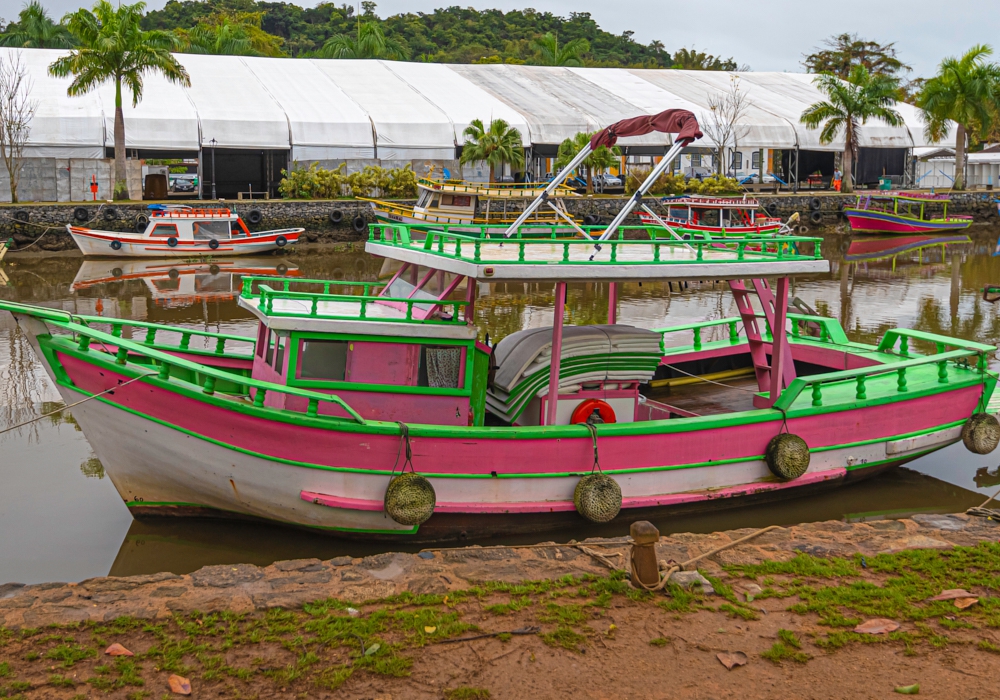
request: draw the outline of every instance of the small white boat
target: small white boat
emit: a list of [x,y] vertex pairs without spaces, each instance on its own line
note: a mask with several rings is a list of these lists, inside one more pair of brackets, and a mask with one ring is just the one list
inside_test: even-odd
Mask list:
[[172,205],[151,205],[148,226],[140,233],[93,230],[68,224],[66,228],[85,256],[140,257],[173,257],[226,256],[264,253],[296,243],[304,228],[291,228],[252,233],[239,215],[226,208],[196,209],[188,206]]

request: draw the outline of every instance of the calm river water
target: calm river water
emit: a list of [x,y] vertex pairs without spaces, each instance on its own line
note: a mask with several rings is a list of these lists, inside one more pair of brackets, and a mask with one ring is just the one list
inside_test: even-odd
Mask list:
[[[400,545],[355,543],[309,532],[264,525],[196,520],[134,521],[68,411],[0,435],[0,582],[77,581],[92,576],[148,573],[167,570],[183,574],[208,564],[246,562],[264,565],[280,559],[370,554]],[[793,294],[818,312],[839,318],[852,340],[874,342],[891,327],[913,328],[992,343],[1000,342],[999,309],[981,300],[983,285],[1000,283],[997,230],[983,227],[969,236],[888,240],[830,235],[823,246],[832,268],[828,275],[796,278]],[[163,263],[134,267],[118,262],[87,262],[75,256],[9,258],[2,267],[10,281],[0,289],[3,298],[70,310],[253,335],[254,322],[234,301],[240,273],[287,274],[326,279],[376,279],[381,262],[362,252],[309,251],[288,257],[222,262],[217,266]],[[979,504],[1000,487],[1000,457],[971,455],[959,444],[876,478],[820,496],[699,516],[665,519],[657,524],[663,532],[702,531],[832,519],[895,517],[917,512],[954,512]],[[655,327],[737,315],[727,287],[693,284],[683,289],[648,283],[623,286],[618,322]],[[0,430],[59,407],[61,399],[8,315],[0,321]],[[552,289],[518,284],[485,287],[478,308],[480,324],[496,340],[519,328],[552,324]],[[570,287],[568,323],[605,322],[607,288],[595,283]],[[628,534],[624,524],[544,534],[543,538],[561,541],[589,536]]]

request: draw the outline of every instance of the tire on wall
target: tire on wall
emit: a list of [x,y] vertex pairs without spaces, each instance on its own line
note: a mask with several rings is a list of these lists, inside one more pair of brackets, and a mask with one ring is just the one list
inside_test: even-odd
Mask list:
[[355,232],[360,233],[364,232],[368,228],[368,224],[367,220],[364,216],[358,215],[353,218],[352,223],[352,227]]
[[261,223],[263,219],[263,213],[258,209],[251,209],[248,213],[246,219],[248,223],[255,226]]

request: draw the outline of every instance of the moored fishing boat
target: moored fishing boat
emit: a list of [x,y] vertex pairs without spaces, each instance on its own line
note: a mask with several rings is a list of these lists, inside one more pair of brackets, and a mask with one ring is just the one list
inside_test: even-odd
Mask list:
[[140,233],[95,230],[68,224],[67,229],[84,256],[132,257],[157,257],[227,256],[265,253],[296,243],[304,228],[292,228],[259,232],[251,232],[240,216],[227,208],[196,208],[180,205],[149,205],[149,220],[144,230]]
[[950,195],[919,192],[887,191],[858,191],[855,206],[843,208],[843,212],[853,232],[866,233],[916,234],[965,229],[971,225],[973,217],[964,215],[948,215],[947,208],[950,201]]
[[[448,230],[461,233],[501,233],[507,230],[528,203],[536,199],[549,183],[481,183],[425,178],[419,178],[417,182],[418,198],[413,206],[378,200],[369,200],[376,220],[385,223],[401,223],[416,226],[445,226]],[[563,198],[580,196],[568,187],[560,184],[552,190],[547,202],[548,210],[536,212],[519,227],[523,233],[573,235],[582,230],[577,220],[567,212]],[[589,225],[598,223],[595,219],[589,218],[582,223]]]
[[656,216],[641,210],[638,214],[640,220],[650,231],[651,236],[666,234],[665,225],[684,233],[707,233],[714,236],[776,235],[782,228],[782,218],[759,212],[760,202],[752,198],[703,196],[699,195],[682,195],[660,199],[665,212],[664,216]]
[[[599,238],[545,239],[529,234],[481,237],[394,224],[373,225],[366,250],[399,265],[387,282],[343,282],[244,277],[240,303],[260,321],[256,337],[236,337],[119,319],[102,319],[1,301],[20,323],[67,403],[76,402],[75,417],[134,515],[209,515],[259,518],[353,536],[432,540],[540,531],[587,520],[636,519],[684,510],[722,508],[799,495],[861,479],[961,440],[983,452],[997,445],[996,420],[986,412],[997,378],[986,369],[992,346],[902,329],[887,331],[877,346],[850,342],[835,319],[787,313],[789,276],[828,271],[816,238],[788,237],[798,248],[792,253],[777,239],[729,239],[722,248],[707,240],[636,239],[619,226],[627,207]],[[635,281],[727,279],[740,316],[647,330],[617,323],[617,284]],[[554,322],[550,328],[521,331],[487,347],[474,323],[478,285],[492,281],[554,284]],[[583,327],[563,325],[567,284],[598,280],[610,286],[607,324]],[[697,137],[690,113],[674,113],[656,123]],[[820,326],[818,337],[800,333],[806,322]],[[925,356],[911,346],[923,342],[935,349]],[[612,130],[622,137],[634,132],[618,123]]]

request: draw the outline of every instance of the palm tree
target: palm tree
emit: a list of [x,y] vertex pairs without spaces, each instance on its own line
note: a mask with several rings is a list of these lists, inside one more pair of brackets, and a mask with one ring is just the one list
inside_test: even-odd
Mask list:
[[220,11],[201,21],[192,30],[177,30],[176,33],[183,47],[182,51],[188,53],[223,55],[238,55],[280,57],[285,55],[282,49],[283,39],[269,34],[261,29],[263,12],[242,12]]
[[342,34],[330,37],[316,55],[321,58],[346,59],[372,59],[405,60],[409,57],[409,53],[405,46],[396,39],[386,37],[382,28],[378,22],[359,23],[357,38]]
[[960,58],[949,57],[942,61],[937,75],[926,82],[916,101],[923,112],[926,121],[925,134],[931,141],[938,141],[946,135],[950,121],[956,122],[955,171],[954,189],[964,189],[964,174],[966,137],[983,138],[990,130],[997,118],[997,105],[1000,100],[1000,67],[984,60],[992,54],[992,49],[985,45],[975,45]]
[[490,166],[489,182],[496,182],[496,170],[507,164],[513,167],[523,165],[524,161],[524,151],[521,133],[502,119],[493,119],[486,128],[481,119],[474,119],[463,132],[465,141],[460,158],[460,164],[484,161]]
[[70,33],[64,25],[55,23],[41,4],[36,0],[31,0],[19,13],[18,21],[8,26],[6,31],[0,37],[0,45],[9,47],[28,48],[68,48],[73,46],[73,39]]
[[844,81],[832,74],[822,74],[817,76],[814,81],[818,88],[827,95],[827,100],[813,104],[802,113],[800,120],[811,129],[824,126],[819,138],[822,143],[831,143],[841,131],[845,131],[845,148],[843,158],[843,192],[850,192],[852,188],[852,163],[857,147],[859,127],[871,119],[878,119],[895,128],[903,124],[902,116],[893,108],[899,85],[897,78],[883,74],[871,73],[864,65],[857,65],[852,68],[848,81]]
[[[601,146],[590,154],[581,164],[586,170],[586,193],[593,193],[593,175],[595,171],[601,171],[619,164],[618,158],[622,155],[620,149],[616,146],[609,148]],[[593,134],[585,132],[578,132],[574,137],[565,139],[558,148],[555,169],[560,169],[570,162],[576,154],[580,152],[590,141]]]
[[131,91],[133,108],[141,101],[144,74],[155,72],[162,74],[171,82],[190,85],[190,79],[186,70],[169,52],[177,46],[177,38],[167,31],[144,31],[140,24],[145,8],[144,2],[115,7],[107,0],[97,0],[92,11],[81,8],[65,18],[69,29],[79,40],[80,46],[69,54],[58,59],[49,66],[49,74],[60,77],[75,76],[67,91],[71,96],[84,94],[111,80],[115,86],[115,113],[114,132],[115,154],[115,178],[114,195],[116,199],[127,199],[125,151],[125,129],[122,102],[122,83]]
[[583,62],[580,56],[590,50],[590,42],[584,38],[574,39],[560,46],[556,35],[548,31],[544,36],[534,39],[531,43],[531,48],[540,54],[542,65],[555,66],[582,66]]

